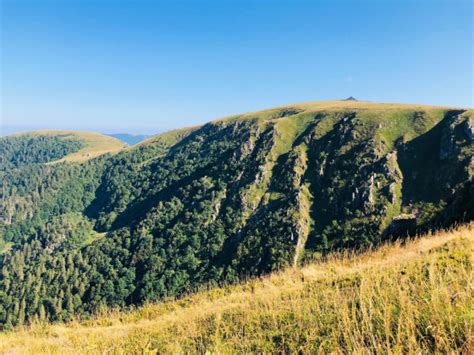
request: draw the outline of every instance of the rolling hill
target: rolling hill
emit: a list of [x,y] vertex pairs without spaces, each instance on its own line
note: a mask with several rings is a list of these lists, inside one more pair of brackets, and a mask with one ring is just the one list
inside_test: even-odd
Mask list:
[[[4,145],[9,141],[14,140],[20,140],[27,143],[23,148],[22,153],[27,153],[33,152],[38,150],[39,140],[45,141],[49,140],[53,140],[56,145],[62,144],[72,146],[71,150],[66,152],[66,154],[50,161],[55,163],[64,161],[71,162],[82,162],[89,159],[94,158],[107,153],[115,153],[125,148],[126,144],[115,138],[97,133],[93,132],[64,130],[40,130],[31,132],[16,134],[0,138],[0,142],[3,155],[6,156]],[[48,146],[50,151],[55,148],[52,146]],[[43,163],[46,161],[39,161]]]
[[85,156],[85,147],[73,140],[65,143],[61,134],[44,135],[32,143],[27,136],[2,138],[3,147],[12,158],[3,160],[0,175],[3,185],[0,207],[0,245],[2,250],[0,288],[0,323],[5,330],[34,321],[68,321],[77,316],[89,317],[102,308],[124,308],[186,294],[203,285],[232,284],[251,276],[259,276],[324,257],[333,251],[371,248],[391,240],[472,220],[474,216],[474,177],[473,110],[462,108],[374,103],[344,100],[296,104],[223,118],[203,125],[159,134],[125,150],[119,141],[113,149],[107,144]]
[[119,139],[98,133],[82,131],[68,131],[42,130],[32,132],[32,134],[42,136],[60,136],[70,140],[77,140],[83,143],[85,145],[78,151],[70,154],[55,162],[67,161],[68,162],[80,162],[100,156],[104,154],[112,153],[116,153],[126,147],[126,144],[122,143]]

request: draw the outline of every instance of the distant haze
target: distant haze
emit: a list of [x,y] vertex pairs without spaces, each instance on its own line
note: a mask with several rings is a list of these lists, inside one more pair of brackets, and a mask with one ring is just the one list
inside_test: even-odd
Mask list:
[[[130,126],[130,130],[126,129],[96,129],[93,127],[78,127],[73,125],[69,126],[69,125],[64,126],[60,125],[54,127],[50,125],[26,126],[0,126],[0,136],[10,135],[11,134],[27,132],[39,130],[77,130],[94,131],[98,133],[101,133],[115,137],[129,144],[126,140],[128,135],[133,141],[137,140],[140,141],[150,136],[169,130],[170,129],[157,129],[157,128],[146,130],[140,131],[142,130],[134,131]],[[127,131],[131,133],[122,133]],[[124,136],[121,138],[117,136]]]
[[119,133],[117,134],[109,134],[109,135],[122,141],[130,145],[133,145],[138,143],[150,137],[149,135],[135,135],[124,133]]

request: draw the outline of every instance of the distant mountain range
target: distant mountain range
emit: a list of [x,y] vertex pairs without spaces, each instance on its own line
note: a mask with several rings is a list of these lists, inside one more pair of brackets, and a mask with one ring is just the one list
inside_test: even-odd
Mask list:
[[118,139],[128,144],[129,145],[134,145],[150,137],[150,135],[135,135],[124,133],[118,133],[116,134],[107,134],[110,136]]

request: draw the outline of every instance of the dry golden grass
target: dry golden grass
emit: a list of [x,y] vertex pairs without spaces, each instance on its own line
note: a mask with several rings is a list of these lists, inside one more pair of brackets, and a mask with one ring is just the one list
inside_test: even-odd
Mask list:
[[327,260],[313,263],[301,268],[290,269],[237,285],[211,289],[178,300],[146,305],[130,312],[105,311],[93,319],[53,325],[39,324],[0,335],[0,352],[17,354],[64,353],[85,354],[114,353],[246,353],[250,352],[353,353],[384,353],[469,352],[474,350],[474,280],[472,267],[474,262],[474,223],[411,241],[404,244],[395,243],[361,254],[332,255]]
[[[385,103],[380,103],[364,101],[355,101],[333,100],[331,101],[319,101],[290,104],[267,109],[219,118],[210,122],[234,121],[233,120],[259,117],[264,118],[271,118],[275,112],[284,109],[295,109],[307,112],[346,110],[354,110],[358,111],[369,110],[374,112],[385,112],[391,110],[414,110],[435,111],[442,111],[452,109],[464,109],[466,108],[413,104]],[[132,150],[144,145],[160,141],[169,146],[173,145],[193,131],[202,126],[185,127],[157,134],[143,141],[138,144],[128,148]],[[472,114],[472,110],[468,109]]]
[[55,135],[64,136],[65,139],[78,139],[85,143],[85,147],[75,153],[69,154],[65,157],[51,163],[64,162],[62,161],[71,162],[80,162],[97,157],[104,154],[111,153],[115,153],[127,147],[127,145],[121,141],[113,137],[107,136],[99,133],[82,131],[68,130],[38,130],[26,133],[26,134],[47,135]]
[[464,109],[459,107],[437,106],[436,105],[414,104],[390,103],[384,103],[364,101],[355,101],[335,100],[330,101],[322,101],[301,103],[293,105],[288,105],[291,107],[298,107],[304,109],[310,110],[319,109],[338,109],[342,108],[353,109],[375,109],[379,110],[392,109],[428,110],[435,109]]
[[467,110],[472,113],[472,108],[454,107],[417,104],[383,103],[364,101],[329,100],[331,101],[316,101],[290,104],[272,108],[246,113],[239,115],[235,115],[218,119],[217,121],[224,121],[242,118],[266,117],[267,116],[271,117],[272,113],[279,110],[286,109],[295,109],[307,112],[332,111],[348,110],[361,111],[369,110],[374,113],[381,112],[406,110],[417,111],[441,111],[457,109]]

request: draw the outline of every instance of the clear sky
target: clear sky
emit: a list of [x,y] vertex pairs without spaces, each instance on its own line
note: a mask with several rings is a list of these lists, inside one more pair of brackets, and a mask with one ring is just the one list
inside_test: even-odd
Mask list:
[[256,110],[294,102],[345,98],[351,95],[363,100],[464,106],[473,107],[473,12],[471,0],[395,0],[259,1],[203,0],[199,1],[41,0],[1,0],[1,118],[4,132],[37,128],[86,129],[106,132],[150,133],[172,128],[199,124],[224,115]]

